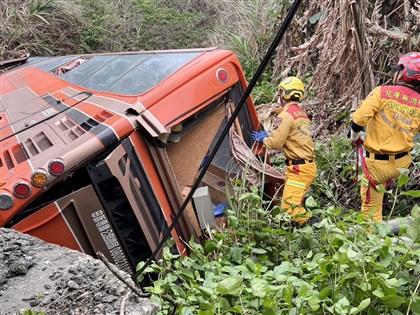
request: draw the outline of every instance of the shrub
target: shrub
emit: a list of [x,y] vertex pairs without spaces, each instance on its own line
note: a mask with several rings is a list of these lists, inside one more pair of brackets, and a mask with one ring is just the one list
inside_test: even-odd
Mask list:
[[185,259],[171,253],[167,247],[164,251],[163,258],[146,269],[147,273],[157,273],[159,277],[152,286],[145,288],[155,301],[161,302],[163,307],[160,314],[169,314],[171,306],[160,297],[168,294],[178,305],[176,314],[361,314],[420,314],[420,301],[418,297],[420,268],[420,248],[414,244],[420,241],[420,207],[413,207],[413,217],[417,218],[412,227],[398,236],[389,236],[389,227],[383,223],[367,222],[359,212],[350,211],[344,214],[341,208],[313,209],[324,220],[313,227],[295,228],[288,217],[275,209],[267,210],[256,186],[247,191],[232,204],[232,210],[228,211],[229,228],[219,231],[212,231],[204,245],[189,242],[191,255]]
[[[360,179],[362,175],[361,167],[359,167],[359,182],[354,183],[356,155],[356,152],[352,149],[346,136],[344,135],[338,137],[332,137],[328,143],[316,143],[316,161],[318,168],[318,174],[311,189],[318,201],[319,205],[324,207],[330,205],[344,209],[360,209],[361,205],[360,192]],[[386,218],[391,214],[394,216],[408,216],[413,206],[417,204],[417,200],[413,196],[407,195],[404,192],[417,190],[420,173],[420,144],[416,143],[415,147],[412,151],[413,166],[410,168],[409,172],[401,175],[399,180],[393,180],[389,190],[384,194],[383,210],[384,218]]]

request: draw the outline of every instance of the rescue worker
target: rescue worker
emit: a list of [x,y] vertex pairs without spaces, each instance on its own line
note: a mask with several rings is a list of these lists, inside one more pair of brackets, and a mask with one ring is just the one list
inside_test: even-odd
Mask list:
[[362,202],[361,210],[366,218],[376,221],[382,221],[382,206],[384,193],[390,180],[400,175],[399,168],[409,168],[412,162],[410,152],[414,146],[414,138],[419,131],[420,125],[420,52],[412,52],[404,55],[399,59],[393,81],[393,85],[379,86],[374,89],[361,104],[359,108],[352,115],[350,140],[353,147],[361,151],[362,141],[360,137],[362,129],[366,126],[366,133],[364,143],[366,154],[362,159],[363,173],[360,190]]
[[301,80],[296,77],[288,77],[279,83],[279,103],[283,108],[278,115],[276,119],[274,130],[270,136],[265,130],[252,133],[251,138],[255,141],[262,143],[268,148],[274,150],[283,149],[286,159],[286,167],[285,174],[286,178],[280,208],[286,210],[291,217],[293,221],[299,225],[312,224],[319,221],[318,217],[313,217],[306,211],[302,205],[304,196],[314,180],[316,174],[317,168],[314,162],[315,157],[313,139],[312,141],[311,123],[306,113],[297,103],[303,100],[304,90],[304,86]]

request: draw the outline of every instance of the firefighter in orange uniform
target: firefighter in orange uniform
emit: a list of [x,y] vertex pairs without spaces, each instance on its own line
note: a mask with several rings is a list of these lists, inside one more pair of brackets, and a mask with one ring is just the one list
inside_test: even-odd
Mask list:
[[287,77],[279,85],[279,97],[280,105],[284,107],[277,117],[275,130],[269,135],[264,131],[253,132],[251,138],[255,141],[262,143],[268,148],[274,150],[283,149],[286,159],[286,169],[285,174],[286,178],[281,203],[281,208],[287,211],[291,216],[293,221],[300,225],[318,223],[318,218],[309,214],[302,205],[303,198],[315,178],[317,168],[314,162],[315,157],[314,146],[310,129],[311,123],[306,113],[298,104],[302,99],[304,92],[304,86],[301,80],[296,77]]
[[407,168],[412,164],[410,152],[414,146],[414,138],[419,131],[420,125],[420,52],[412,52],[402,56],[399,60],[394,78],[393,85],[376,87],[361,104],[352,116],[350,141],[354,147],[360,149],[361,144],[360,135],[361,130],[366,126],[366,133],[364,144],[366,154],[362,166],[364,163],[361,185],[362,212],[367,219],[371,218],[375,221],[382,221],[382,206],[384,193],[390,180],[399,176],[399,168]]

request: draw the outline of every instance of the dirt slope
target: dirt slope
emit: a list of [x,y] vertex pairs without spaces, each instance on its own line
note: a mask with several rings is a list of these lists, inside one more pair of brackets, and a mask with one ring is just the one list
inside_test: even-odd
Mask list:
[[[0,315],[18,314],[22,310],[42,311],[46,314],[96,314],[155,315],[158,310],[158,305],[148,299],[140,298],[136,295],[106,267],[103,262],[73,250],[47,243],[39,239],[10,229],[0,228]],[[130,275],[123,273],[124,277],[130,281]]]

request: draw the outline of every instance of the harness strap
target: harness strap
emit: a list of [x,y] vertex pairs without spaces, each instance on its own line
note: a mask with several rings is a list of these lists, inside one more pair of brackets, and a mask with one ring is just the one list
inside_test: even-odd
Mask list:
[[[370,174],[366,165],[365,158],[363,154],[363,150],[362,145],[358,145],[356,151],[357,154],[356,159],[356,173],[354,177],[354,182],[357,182],[358,176],[359,157],[359,155],[361,159],[362,169],[364,174],[368,180],[368,186],[366,196],[366,203],[370,203],[370,188],[372,185],[377,192],[378,190],[378,185],[375,181]],[[385,187],[386,191],[389,187],[391,183],[392,179],[388,179],[386,183]]]

